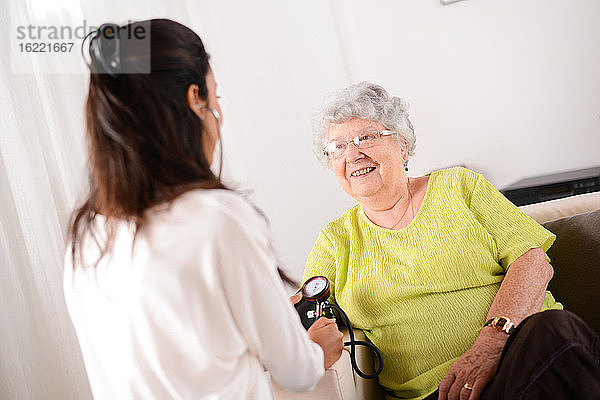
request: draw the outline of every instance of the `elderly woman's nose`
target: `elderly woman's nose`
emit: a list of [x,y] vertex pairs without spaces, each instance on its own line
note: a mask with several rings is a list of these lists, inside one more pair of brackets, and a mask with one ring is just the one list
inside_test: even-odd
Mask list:
[[360,151],[357,146],[352,143],[352,142],[348,144],[346,152],[346,161],[349,162],[353,162],[365,156],[360,152]]

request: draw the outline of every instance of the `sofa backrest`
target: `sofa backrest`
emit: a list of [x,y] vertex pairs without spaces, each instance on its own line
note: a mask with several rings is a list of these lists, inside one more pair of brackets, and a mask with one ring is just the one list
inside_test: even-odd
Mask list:
[[600,313],[597,309],[600,305],[600,193],[591,193],[519,207],[526,213],[557,236],[556,241],[548,251],[548,255],[554,268],[554,276],[549,285],[549,289],[558,301],[562,303],[566,309],[573,312],[587,322],[593,330],[600,333]]
[[554,276],[549,285],[549,289],[557,300],[561,302],[566,309],[573,312],[583,319],[595,332],[600,333],[600,312],[598,308],[600,304],[600,209],[594,211],[552,221],[543,224],[544,227],[554,233],[557,237],[555,242],[547,253],[554,268]]

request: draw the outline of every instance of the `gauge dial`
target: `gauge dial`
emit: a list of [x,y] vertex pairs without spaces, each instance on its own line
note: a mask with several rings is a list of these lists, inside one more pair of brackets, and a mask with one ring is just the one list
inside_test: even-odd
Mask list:
[[316,299],[324,296],[328,294],[329,290],[329,282],[326,277],[321,276],[317,276],[312,278],[306,282],[303,288],[303,293],[306,298],[311,299]]

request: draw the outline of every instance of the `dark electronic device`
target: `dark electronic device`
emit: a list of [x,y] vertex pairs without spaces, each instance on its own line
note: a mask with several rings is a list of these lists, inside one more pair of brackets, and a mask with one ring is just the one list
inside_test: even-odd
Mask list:
[[584,169],[528,178],[519,181],[503,189],[502,193],[517,206],[525,205],[550,200],[562,198],[574,195],[600,191],[600,167]]
[[[301,289],[302,299],[294,305],[300,316],[301,321],[304,327],[308,330],[317,319],[323,316],[330,318],[334,318],[334,314],[333,310],[342,317],[349,333],[350,341],[344,343],[345,346],[351,346],[350,353],[352,367],[358,375],[365,379],[370,379],[375,378],[381,373],[383,366],[383,362],[381,354],[375,345],[369,342],[355,340],[352,326],[346,313],[338,306],[327,301],[330,294],[330,285],[328,279],[323,276],[314,276],[306,281]],[[361,345],[369,347],[375,354],[378,359],[378,367],[375,373],[370,375],[361,371],[356,362],[355,355],[355,345]]]

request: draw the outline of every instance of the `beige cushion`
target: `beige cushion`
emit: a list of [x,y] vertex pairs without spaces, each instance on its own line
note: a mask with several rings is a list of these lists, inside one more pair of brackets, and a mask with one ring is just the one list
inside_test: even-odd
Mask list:
[[600,192],[595,192],[544,202],[518,207],[539,223],[542,223],[583,213],[595,210],[600,208]]

